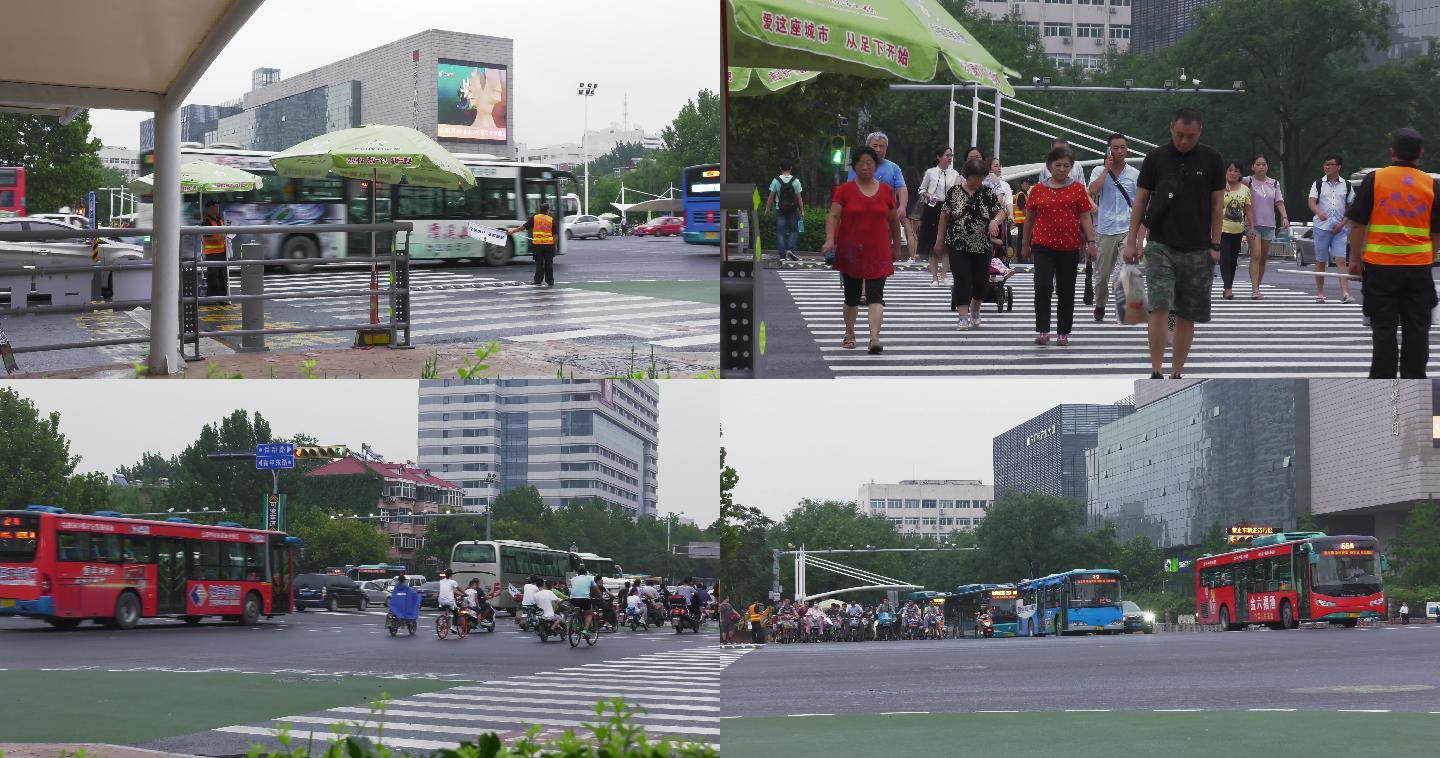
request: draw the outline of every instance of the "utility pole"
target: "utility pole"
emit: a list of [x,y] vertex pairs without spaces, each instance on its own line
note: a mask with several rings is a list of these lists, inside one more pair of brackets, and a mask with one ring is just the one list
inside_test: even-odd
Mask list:
[[584,179],[584,202],[583,213],[589,215],[589,191],[590,187],[589,176],[588,131],[588,106],[589,98],[595,94],[598,84],[581,82],[577,92],[585,101],[583,127],[585,131],[582,135],[582,158],[585,164]]
[[[485,519],[485,537],[486,541],[492,540],[491,533],[491,515],[495,499],[495,496],[490,496],[486,506]],[[487,493],[496,480],[496,475],[492,472],[486,476],[485,482],[487,489]]]

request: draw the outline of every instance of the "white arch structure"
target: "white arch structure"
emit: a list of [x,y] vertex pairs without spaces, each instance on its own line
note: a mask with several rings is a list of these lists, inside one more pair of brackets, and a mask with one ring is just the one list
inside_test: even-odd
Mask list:
[[[911,584],[889,577],[843,565],[830,560],[813,556],[802,546],[795,553],[795,598],[800,601],[807,601],[845,593],[867,590],[900,590],[905,589],[918,590],[923,588],[918,585]],[[809,564],[858,581],[870,583],[866,585],[811,595],[806,594],[806,571]]]

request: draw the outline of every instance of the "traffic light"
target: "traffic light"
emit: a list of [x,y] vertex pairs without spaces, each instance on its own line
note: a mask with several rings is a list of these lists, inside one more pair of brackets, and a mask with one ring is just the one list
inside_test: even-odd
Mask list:
[[845,162],[846,144],[845,137],[836,135],[831,137],[831,162],[837,166],[843,166]]
[[345,458],[348,454],[348,448],[344,445],[330,445],[328,446],[296,446],[295,451],[295,459]]

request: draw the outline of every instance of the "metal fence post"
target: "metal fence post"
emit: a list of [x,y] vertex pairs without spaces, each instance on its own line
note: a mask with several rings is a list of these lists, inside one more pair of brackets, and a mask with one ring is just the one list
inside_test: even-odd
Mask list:
[[[241,302],[242,318],[242,329],[248,331],[265,329],[265,314],[264,301],[259,299],[246,299]],[[241,266],[241,295],[264,295],[264,266]],[[241,344],[236,352],[263,352],[268,350],[264,334],[248,334],[241,337]],[[262,246],[257,242],[248,242],[241,245],[241,259],[247,261],[263,261],[264,254]]]
[[[410,234],[406,231],[403,246],[396,243],[398,234],[392,234],[390,333],[389,346],[393,349],[407,349],[412,347],[410,340],[409,245]],[[404,324],[403,329],[396,324]]]

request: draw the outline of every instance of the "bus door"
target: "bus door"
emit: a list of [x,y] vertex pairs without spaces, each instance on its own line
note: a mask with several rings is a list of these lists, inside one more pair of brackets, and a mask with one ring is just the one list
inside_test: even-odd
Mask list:
[[1292,574],[1295,578],[1294,583],[1297,593],[1297,606],[1295,610],[1297,619],[1302,620],[1308,620],[1312,618],[1311,585],[1311,565],[1308,559],[1308,554],[1296,552],[1291,555],[1292,565]]
[[1235,606],[1232,610],[1233,621],[1237,622],[1250,619],[1252,615],[1249,611],[1248,600],[1250,588],[1249,586],[1251,567],[1245,564],[1238,564],[1235,569],[1234,585],[1235,589]]
[[188,551],[184,540],[172,538],[158,538],[154,541],[156,554],[157,578],[156,592],[157,606],[157,614],[183,614],[187,609],[186,600],[188,571],[187,564]]
[[271,599],[271,612],[277,614],[291,612],[293,570],[291,562],[291,552],[284,536],[271,535],[268,546],[269,560],[269,574],[272,592]]

